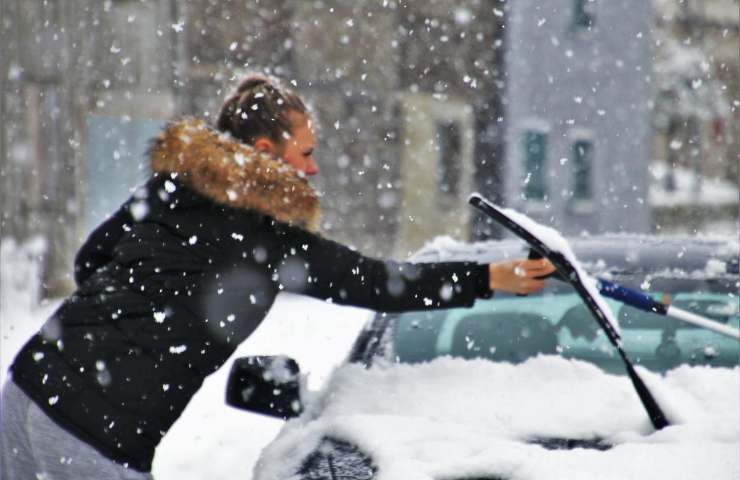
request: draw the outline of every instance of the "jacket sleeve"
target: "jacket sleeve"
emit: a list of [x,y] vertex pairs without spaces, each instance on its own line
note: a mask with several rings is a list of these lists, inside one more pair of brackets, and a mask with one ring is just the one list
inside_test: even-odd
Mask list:
[[340,304],[369,308],[377,311],[396,312],[415,310],[472,306],[477,298],[491,297],[488,266],[465,262],[419,263],[403,263],[381,260],[365,256],[339,243],[314,235],[303,232],[296,238],[283,242],[283,258],[277,269],[277,278],[281,289],[306,295]]
[[118,211],[99,226],[90,234],[76,255],[74,265],[74,275],[76,283],[79,287],[87,278],[99,268],[113,260],[113,248],[124,233],[126,228],[131,225],[133,221],[127,204],[124,204]]

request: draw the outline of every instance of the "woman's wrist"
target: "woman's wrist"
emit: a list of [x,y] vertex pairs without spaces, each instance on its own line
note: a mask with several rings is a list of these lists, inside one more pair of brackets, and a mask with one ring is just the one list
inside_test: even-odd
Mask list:
[[489,288],[493,291],[501,289],[501,285],[500,280],[502,277],[500,270],[501,270],[501,264],[495,263],[490,263],[489,266]]

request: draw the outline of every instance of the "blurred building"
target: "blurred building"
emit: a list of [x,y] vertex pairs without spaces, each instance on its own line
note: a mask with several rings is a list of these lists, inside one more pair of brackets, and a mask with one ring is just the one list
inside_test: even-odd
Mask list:
[[510,205],[569,234],[630,231],[647,232],[650,228],[650,212],[646,206],[651,137],[651,96],[652,20],[650,3],[642,0],[602,1],[580,0],[519,0],[509,2],[510,13],[507,31],[508,45],[506,59],[507,81],[507,141],[505,198]]
[[322,174],[312,181],[323,194],[325,234],[372,254],[403,258],[435,235],[446,234],[462,239],[495,236],[497,230],[465,205],[469,192],[476,190],[570,233],[649,229],[649,212],[646,204],[650,130],[651,11],[643,0],[608,2],[581,0],[430,0],[422,2],[399,0],[340,1],[258,0],[241,1],[189,0],[59,0],[52,2],[5,0],[0,4],[2,59],[1,157],[2,163],[2,236],[21,239],[39,235],[47,240],[46,287],[49,295],[70,289],[72,257],[89,230],[107,217],[149,173],[144,155],[149,139],[173,116],[190,114],[211,118],[242,73],[253,70],[277,74],[309,99],[319,125],[317,157]]
[[324,194],[324,229],[331,236],[373,254],[404,257],[434,235],[451,234],[466,239],[469,235],[471,214],[464,200],[473,188],[497,191],[495,171],[487,166],[496,160],[497,142],[476,132],[494,130],[500,113],[501,60],[502,50],[493,47],[503,24],[491,7],[491,2],[442,0],[419,2],[381,0],[358,2],[243,2],[235,5],[198,1],[188,3],[188,16],[193,23],[188,35],[188,57],[199,60],[188,68],[202,73],[198,85],[189,85],[197,108],[214,110],[213,90],[223,84],[217,73],[224,71],[224,64],[243,65],[258,69],[267,68],[282,77],[295,80],[296,88],[310,99],[320,126],[317,158],[323,173],[314,181]]
[[[656,182],[653,188],[652,203],[655,225],[663,231],[714,231],[718,221],[737,225],[740,200],[737,194],[740,177],[740,6],[736,0],[654,0],[656,11],[656,49],[655,72],[656,96],[654,117],[655,133],[653,145],[653,157],[656,163],[653,172]],[[722,195],[722,191],[730,192],[734,184],[735,195]]]
[[[491,48],[502,24],[487,2],[434,1],[430,2],[369,1],[348,3],[339,1],[309,2],[284,0],[229,2],[204,0],[143,2],[136,0],[61,0],[53,2],[3,1],[2,6],[2,138],[2,236],[22,240],[38,235],[47,240],[44,273],[47,295],[72,289],[71,269],[74,253],[91,229],[112,212],[149,173],[144,155],[149,139],[173,116],[188,114],[212,117],[241,74],[250,70],[267,71],[287,80],[311,101],[319,126],[318,160],[323,173],[316,183],[324,196],[326,234],[374,254],[403,256],[425,239],[444,232],[466,239],[470,226],[465,197],[474,186],[495,192],[494,169],[488,168],[497,156],[496,126],[491,119],[500,118],[499,48]],[[476,174],[476,160],[486,168]]]
[[0,136],[2,236],[24,241],[38,236],[47,243],[43,264],[43,286],[47,295],[63,293],[72,289],[72,263],[75,252],[91,228],[107,217],[147,174],[143,156],[147,138],[176,111],[179,37],[176,2],[61,0],[50,2],[4,0],[0,5],[0,49],[2,95],[0,99]]

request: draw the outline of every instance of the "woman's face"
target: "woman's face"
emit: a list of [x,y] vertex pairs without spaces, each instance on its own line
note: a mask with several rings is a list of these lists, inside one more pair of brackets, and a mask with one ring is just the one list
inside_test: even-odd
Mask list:
[[315,146],[315,139],[310,120],[307,115],[300,113],[289,113],[289,117],[293,126],[291,134],[282,144],[277,147],[275,154],[277,156],[300,172],[302,172],[307,176],[316,175],[319,171],[318,167],[313,158],[313,154]]

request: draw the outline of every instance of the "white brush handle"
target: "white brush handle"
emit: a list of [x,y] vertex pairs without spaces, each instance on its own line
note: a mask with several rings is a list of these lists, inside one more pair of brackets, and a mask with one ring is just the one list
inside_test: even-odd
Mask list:
[[665,315],[673,317],[686,322],[712,330],[716,332],[736,339],[740,339],[740,330],[733,327],[728,326],[693,313],[673,306],[669,306]]

